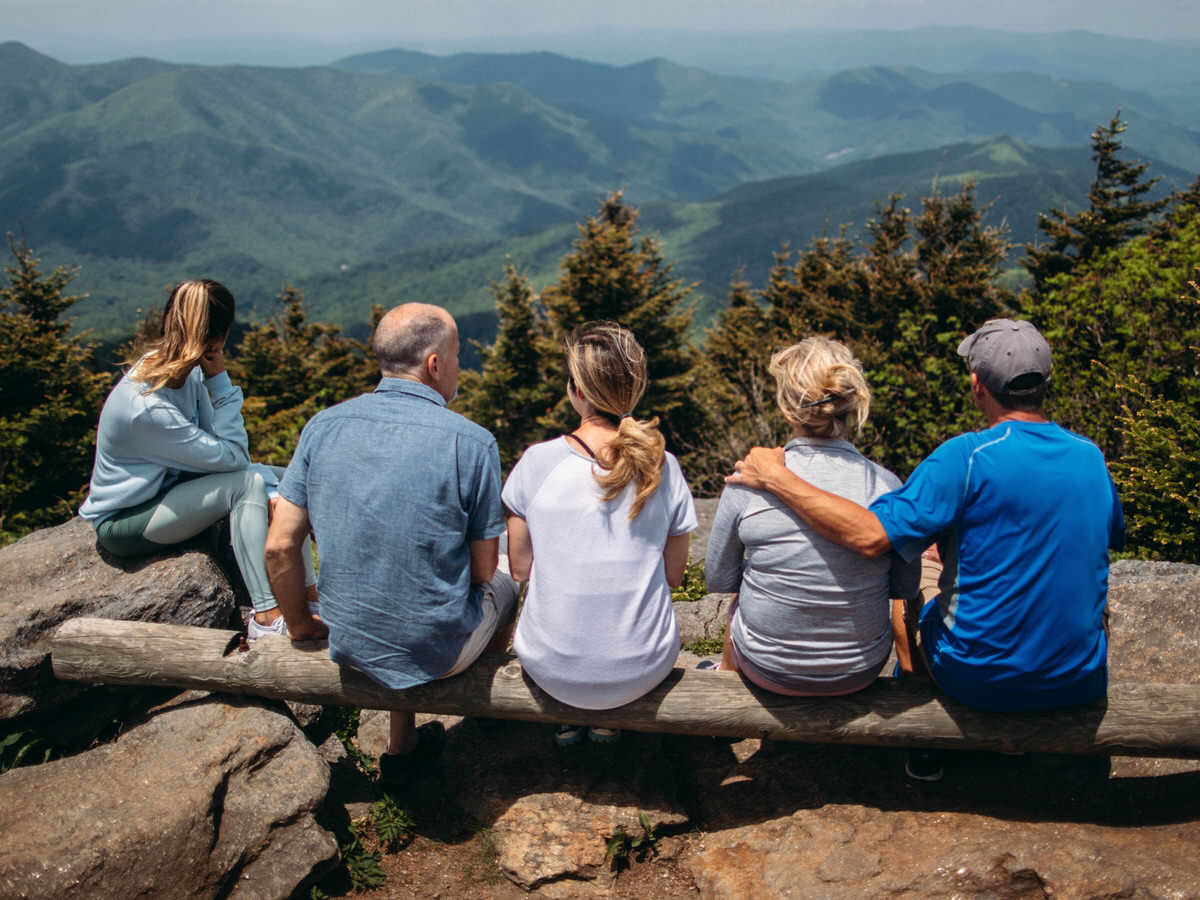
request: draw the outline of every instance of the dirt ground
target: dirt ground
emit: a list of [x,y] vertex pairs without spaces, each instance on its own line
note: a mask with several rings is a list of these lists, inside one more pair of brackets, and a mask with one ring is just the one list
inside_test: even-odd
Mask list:
[[[443,843],[420,837],[406,848],[384,857],[381,867],[388,877],[385,885],[366,896],[380,900],[477,900],[516,900],[531,895],[504,877],[496,866],[495,852],[485,831],[457,844]],[[602,896],[616,898],[695,898],[699,892],[688,874],[679,863],[680,854],[686,853],[690,835],[664,839],[668,844],[658,858],[631,862],[628,868],[613,873],[609,881],[562,881],[542,886],[535,895],[557,898]]]

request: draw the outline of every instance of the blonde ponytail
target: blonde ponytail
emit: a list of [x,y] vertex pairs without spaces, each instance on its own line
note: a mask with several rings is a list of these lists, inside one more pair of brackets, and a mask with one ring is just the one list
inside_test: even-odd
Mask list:
[[844,344],[822,337],[810,337],[776,353],[771,358],[768,371],[777,380],[777,404],[789,424],[814,437],[848,439],[860,432],[869,415],[871,394],[863,373],[861,364]]
[[630,483],[636,484],[637,490],[629,519],[636,518],[661,481],[665,454],[665,440],[658,428],[659,419],[637,420],[631,414],[647,387],[647,368],[644,350],[628,330],[613,322],[596,322],[581,326],[564,340],[567,370],[577,393],[599,413],[617,425],[617,435],[599,452],[597,459],[606,471],[593,473],[606,502],[616,499]]
[[662,477],[662,469],[665,458],[665,439],[658,428],[659,421],[657,417],[650,420],[638,420],[629,415],[620,419],[617,436],[599,452],[598,459],[608,471],[595,474],[596,481],[604,489],[603,500],[610,501],[617,498],[631,481],[637,484],[637,492],[629,515],[630,521],[639,515],[645,503],[656,492]]
[[148,386],[147,391],[151,393],[170,383],[179,381],[192,371],[204,355],[210,342],[228,334],[234,318],[235,302],[230,291],[218,282],[207,279],[184,281],[172,291],[163,312],[161,337],[151,344],[149,351],[137,363],[129,377]]

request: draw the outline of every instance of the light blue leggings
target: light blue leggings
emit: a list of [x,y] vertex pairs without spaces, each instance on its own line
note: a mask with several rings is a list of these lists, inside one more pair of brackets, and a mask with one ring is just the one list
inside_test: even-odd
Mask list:
[[[264,478],[252,469],[201,476],[180,482],[152,500],[121,512],[102,523],[96,531],[101,544],[116,555],[131,556],[153,552],[162,546],[176,544],[191,538],[227,515],[230,521],[231,544],[255,611],[260,612],[277,607],[266,572],[264,554],[268,523],[268,501]],[[310,541],[305,541],[302,550],[306,573],[306,587],[316,583]]]

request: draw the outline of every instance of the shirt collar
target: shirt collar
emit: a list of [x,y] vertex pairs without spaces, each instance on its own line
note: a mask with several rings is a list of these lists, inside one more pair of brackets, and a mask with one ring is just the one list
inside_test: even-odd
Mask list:
[[815,447],[824,447],[832,449],[841,449],[848,450],[856,454],[860,452],[852,443],[843,439],[806,436],[802,437],[794,437],[785,444],[785,450],[808,446]]
[[383,376],[374,392],[381,393],[396,393],[407,394],[427,400],[443,407],[446,407],[446,400],[438,391],[420,382],[411,379]]

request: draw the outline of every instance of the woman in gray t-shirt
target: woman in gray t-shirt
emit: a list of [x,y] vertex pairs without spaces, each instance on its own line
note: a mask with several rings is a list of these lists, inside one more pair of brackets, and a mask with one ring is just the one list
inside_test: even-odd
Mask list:
[[[873,682],[887,659],[892,644],[891,599],[915,595],[919,582],[919,565],[907,565],[893,554],[869,560],[818,535],[780,500],[770,493],[730,484],[721,496],[707,551],[706,574],[710,592],[738,592],[727,629],[722,668],[735,668],[763,689],[789,695],[837,695],[858,691]],[[777,402],[794,435],[785,447],[786,465],[815,485],[865,506],[902,483],[893,473],[863,457],[847,438],[861,429],[869,414],[870,394],[860,364],[843,344],[814,336],[775,354],[769,367],[778,384]]]

